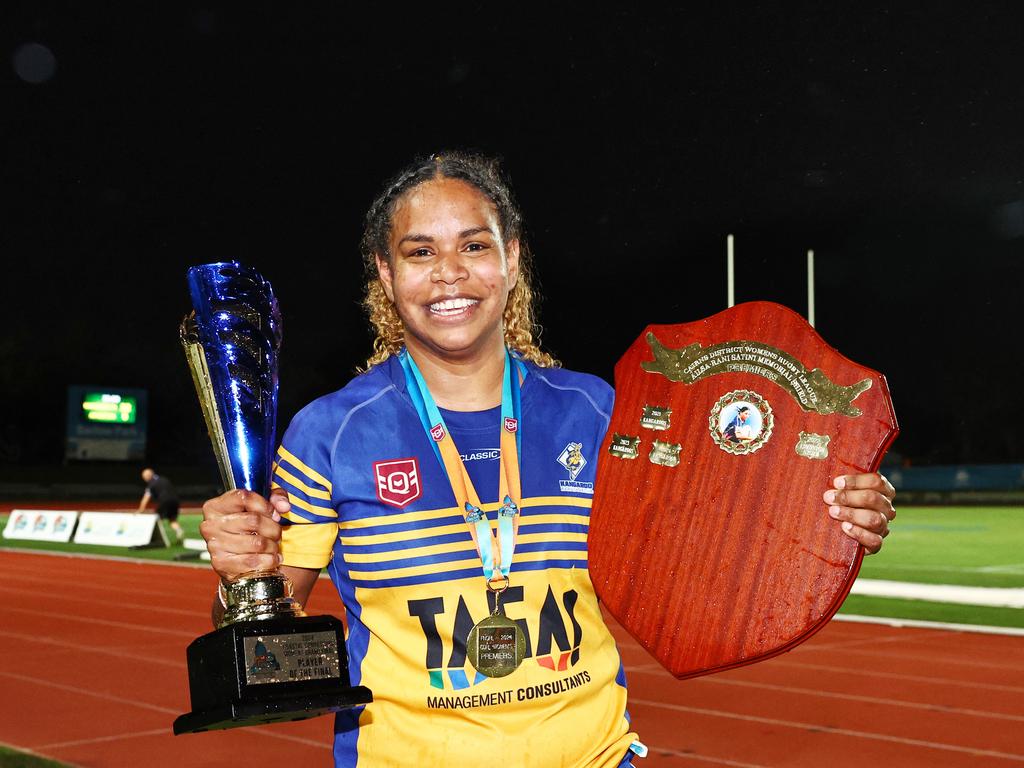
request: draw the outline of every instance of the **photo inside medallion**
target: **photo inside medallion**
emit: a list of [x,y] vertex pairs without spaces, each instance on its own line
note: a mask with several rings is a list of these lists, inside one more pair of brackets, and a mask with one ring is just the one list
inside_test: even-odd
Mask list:
[[724,407],[718,417],[718,425],[719,433],[725,441],[737,444],[744,444],[756,439],[761,436],[764,424],[764,418],[757,405],[751,402],[741,400]]
[[772,409],[768,402],[756,392],[747,390],[737,390],[725,394],[714,405],[709,416],[709,428],[714,441],[726,452],[738,455],[753,453],[766,443],[772,434],[773,426]]

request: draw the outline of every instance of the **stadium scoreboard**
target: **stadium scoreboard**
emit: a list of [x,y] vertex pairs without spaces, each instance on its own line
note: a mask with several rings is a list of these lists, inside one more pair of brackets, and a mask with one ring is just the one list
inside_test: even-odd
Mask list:
[[101,460],[122,461],[143,460],[145,455],[148,399],[146,389],[73,385],[68,387],[67,402],[67,426],[65,458],[73,460]]
[[136,423],[137,409],[137,400],[133,397],[124,396],[119,394],[91,392],[85,394],[81,404],[85,419],[92,422],[131,424]]

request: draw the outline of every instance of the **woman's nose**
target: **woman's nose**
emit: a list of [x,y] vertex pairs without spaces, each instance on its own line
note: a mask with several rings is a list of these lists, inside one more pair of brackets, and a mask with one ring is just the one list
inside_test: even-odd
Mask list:
[[436,282],[442,282],[451,284],[465,278],[468,274],[464,266],[461,262],[458,252],[441,252],[435,262],[434,269],[431,274],[431,278]]

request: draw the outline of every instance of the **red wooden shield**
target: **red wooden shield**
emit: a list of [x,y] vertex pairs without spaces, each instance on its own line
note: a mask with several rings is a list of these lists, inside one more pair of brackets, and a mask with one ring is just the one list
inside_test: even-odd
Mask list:
[[677,678],[691,677],[759,661],[785,651],[806,640],[838,610],[859,570],[863,550],[828,515],[822,496],[837,475],[875,471],[898,429],[884,376],[852,362],[827,345],[803,318],[781,305],[753,301],[700,321],[681,325],[650,325],[620,360],[615,369],[616,400],[608,435],[600,453],[589,538],[590,573],[598,594],[613,616]]

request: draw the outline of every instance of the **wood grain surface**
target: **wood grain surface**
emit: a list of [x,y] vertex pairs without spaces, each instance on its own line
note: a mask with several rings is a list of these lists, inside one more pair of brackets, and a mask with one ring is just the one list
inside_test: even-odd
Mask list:
[[[619,361],[615,370],[616,402],[608,435],[601,449],[589,538],[591,576],[599,596],[611,614],[677,678],[693,677],[770,658],[809,638],[838,610],[859,570],[863,550],[828,515],[822,496],[837,475],[874,471],[899,431],[884,376],[849,360],[828,345],[800,315],[778,304],[752,301],[691,324],[649,326]],[[742,369],[746,365],[770,372],[771,355],[756,363],[759,346],[779,349],[782,371],[787,354],[810,372],[817,368],[834,384],[846,387],[868,379],[871,385],[852,401],[860,416],[804,410],[786,380],[792,371],[775,380]],[[738,391],[756,392],[769,406],[773,423],[770,437],[754,451],[738,456],[722,448],[712,434],[712,411],[721,398]],[[702,349],[730,342],[749,351],[718,355],[719,368],[732,368],[686,384],[643,368],[655,360],[649,333],[671,352],[699,343]],[[829,436],[826,458],[809,458],[796,453],[801,432]],[[668,430],[654,431],[639,423],[645,406],[666,406],[672,409]],[[654,439],[680,446],[678,466],[655,465],[649,458]],[[628,460],[608,452],[616,433],[640,438],[636,459]]]

